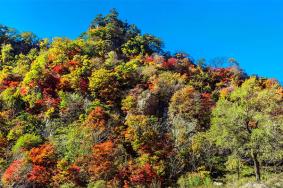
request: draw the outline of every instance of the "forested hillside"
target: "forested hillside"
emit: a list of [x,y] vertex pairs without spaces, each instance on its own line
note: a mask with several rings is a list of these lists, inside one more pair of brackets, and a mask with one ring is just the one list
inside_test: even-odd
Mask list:
[[260,181],[267,174],[283,173],[283,89],[276,80],[247,76],[234,59],[229,59],[229,65],[224,67],[214,67],[206,65],[204,61],[196,61],[186,54],[178,53],[173,55],[163,50],[163,41],[149,34],[144,34],[135,26],[120,20],[116,11],[112,10],[107,16],[100,15],[95,18],[88,29],[76,39],[58,38],[51,40],[37,38],[34,34],[27,32],[21,33],[0,24],[0,165],[1,183],[3,187],[167,187],[209,186],[215,181],[226,181],[229,176],[239,180],[248,177]]

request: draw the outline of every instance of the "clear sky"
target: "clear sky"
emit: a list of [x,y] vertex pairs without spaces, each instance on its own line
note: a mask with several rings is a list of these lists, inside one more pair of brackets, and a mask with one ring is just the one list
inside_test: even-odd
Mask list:
[[106,14],[111,8],[115,8],[119,11],[121,19],[126,20],[130,23],[134,23],[141,29],[143,33],[151,33],[161,38],[165,43],[165,48],[173,52],[177,52],[181,51],[186,52],[196,59],[203,58],[210,60],[216,57],[233,57],[237,59],[242,67],[247,73],[279,79],[282,83],[283,79],[283,1],[279,0],[0,0],[0,23],[13,27],[21,31],[32,31],[40,37],[44,37],[65,36],[71,38],[75,38],[81,33],[87,29],[92,19],[99,13]]

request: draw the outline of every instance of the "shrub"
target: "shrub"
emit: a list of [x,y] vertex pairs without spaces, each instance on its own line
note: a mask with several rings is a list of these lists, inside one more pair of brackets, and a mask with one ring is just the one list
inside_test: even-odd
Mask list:
[[182,176],[178,179],[177,184],[182,188],[191,187],[200,186],[202,185],[207,186],[211,184],[212,182],[211,178],[210,177],[209,172],[202,169],[200,169],[200,170],[196,172],[188,173],[187,174]]
[[26,175],[27,169],[26,162],[24,159],[21,159],[13,161],[10,165],[6,170],[2,176],[2,179],[1,179],[4,186],[5,187],[9,187],[14,184],[17,183],[24,181],[25,177],[26,179]]
[[16,142],[17,143],[13,146],[12,151],[15,153],[19,152],[22,149],[29,149],[40,144],[42,141],[41,137],[39,135],[31,134],[26,134],[20,137],[19,138]]
[[150,79],[151,89],[154,93],[158,94],[163,101],[169,101],[169,100],[174,93],[175,92],[180,89],[184,87],[186,83],[186,76],[179,74],[180,73],[162,72],[157,78],[155,77],[151,77]]
[[90,182],[87,187],[88,188],[106,188],[107,186],[106,187],[106,182],[103,180],[98,180],[94,182]]
[[54,162],[55,159],[54,146],[48,143],[42,145],[41,146],[36,148],[32,148],[30,152],[29,153],[30,160],[35,164],[38,165],[48,165]]

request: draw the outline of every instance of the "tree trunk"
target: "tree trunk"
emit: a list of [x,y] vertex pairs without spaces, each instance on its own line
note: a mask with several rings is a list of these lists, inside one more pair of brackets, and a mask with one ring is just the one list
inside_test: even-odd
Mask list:
[[260,181],[261,180],[260,173],[260,166],[259,162],[257,158],[257,153],[255,153],[252,149],[251,153],[254,165],[254,168],[256,177],[256,181]]
[[237,177],[239,181],[240,179],[240,160],[238,159],[237,173]]

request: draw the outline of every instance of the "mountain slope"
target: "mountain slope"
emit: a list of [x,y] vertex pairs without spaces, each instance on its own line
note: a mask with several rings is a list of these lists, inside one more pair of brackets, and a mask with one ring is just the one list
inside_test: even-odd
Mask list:
[[[4,187],[101,187],[168,186],[186,186],[208,184],[215,178],[220,178],[227,174],[236,173],[240,176],[256,175],[259,180],[261,165],[272,172],[282,172],[282,168],[278,168],[282,163],[282,126],[283,118],[282,104],[283,90],[277,81],[269,79],[250,77],[244,73],[232,58],[227,68],[214,68],[193,60],[185,54],[179,53],[172,55],[162,49],[163,43],[157,37],[147,34],[142,34],[136,26],[119,20],[117,11],[112,10],[108,15],[96,17],[86,32],[76,39],[56,38],[50,42],[46,39],[37,39],[32,33],[18,33],[4,26],[0,27],[1,58],[0,59],[0,164],[1,182]],[[272,156],[268,155],[273,150]]]

